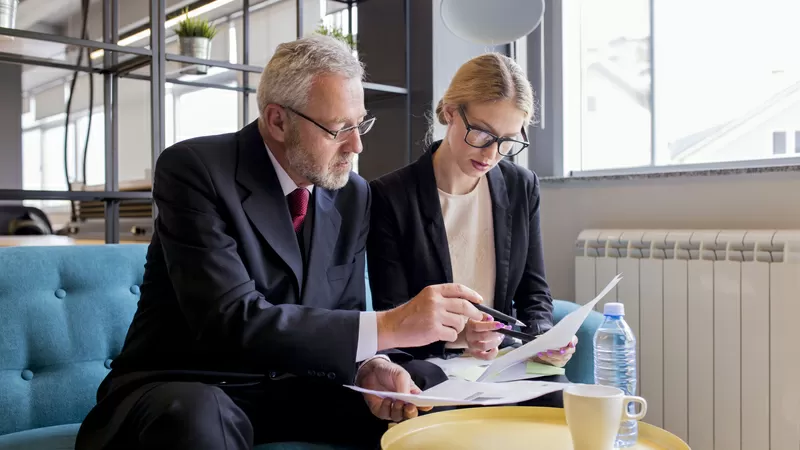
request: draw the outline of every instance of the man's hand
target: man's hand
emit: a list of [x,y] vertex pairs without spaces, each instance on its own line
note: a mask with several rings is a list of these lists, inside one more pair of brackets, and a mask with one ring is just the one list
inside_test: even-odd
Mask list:
[[467,353],[479,359],[490,360],[495,358],[499,352],[498,348],[503,340],[503,335],[493,331],[505,327],[504,323],[496,322],[489,314],[484,314],[482,321],[469,320],[464,332],[467,345]]
[[578,342],[577,336],[573,336],[571,342],[566,346],[560,349],[550,350],[546,352],[541,352],[534,357],[534,361],[558,367],[563,367],[571,358],[575,351],[575,348]]
[[[372,358],[359,370],[356,382],[357,386],[371,390],[418,394],[422,391],[414,384],[408,372],[402,367],[383,358]],[[412,404],[401,401],[364,394],[365,400],[371,412],[378,418],[398,422],[417,417],[418,410],[427,411],[432,407],[419,408]]]
[[406,303],[391,310],[378,313],[378,349],[418,347],[439,341],[455,342],[469,318],[480,322],[484,315],[472,305],[474,303],[482,303],[482,298],[476,292],[460,284],[444,284],[425,287],[416,297]]

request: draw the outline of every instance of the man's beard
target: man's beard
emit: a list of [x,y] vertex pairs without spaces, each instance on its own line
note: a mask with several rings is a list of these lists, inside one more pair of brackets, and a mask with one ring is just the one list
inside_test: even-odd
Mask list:
[[[298,128],[292,124],[289,128],[286,138],[286,155],[290,167],[300,175],[307,179],[316,186],[331,190],[337,190],[343,188],[349,180],[349,168],[352,161],[351,157],[347,154],[339,155],[333,158],[327,168],[315,160],[313,149],[302,144]],[[343,170],[336,167],[339,163],[348,162],[348,170]]]

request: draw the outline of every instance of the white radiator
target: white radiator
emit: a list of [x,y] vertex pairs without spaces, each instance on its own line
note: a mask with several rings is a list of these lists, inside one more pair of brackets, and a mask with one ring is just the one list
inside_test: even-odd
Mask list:
[[585,230],[578,236],[575,263],[575,283],[576,301],[584,303],[592,298],[619,272],[625,278],[602,302],[617,301],[625,303],[626,317],[637,339],[638,359],[638,393],[648,401],[647,422],[666,429],[685,440],[693,450],[800,450],[800,230]]

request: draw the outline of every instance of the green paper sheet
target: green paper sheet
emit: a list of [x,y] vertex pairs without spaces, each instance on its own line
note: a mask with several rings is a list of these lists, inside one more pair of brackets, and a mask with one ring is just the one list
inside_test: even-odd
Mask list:
[[545,364],[537,363],[538,362],[527,361],[526,374],[535,374],[544,376],[563,375],[565,374],[565,369]]

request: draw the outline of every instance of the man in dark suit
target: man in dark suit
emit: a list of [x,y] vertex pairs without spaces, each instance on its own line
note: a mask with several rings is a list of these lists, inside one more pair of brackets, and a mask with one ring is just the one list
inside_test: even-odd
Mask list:
[[237,133],[191,139],[166,149],[157,161],[152,192],[159,214],[147,258],[139,305],[121,352],[98,391],[98,403],[81,426],[77,449],[248,449],[259,443],[281,441],[311,441],[375,447],[388,422],[416,416],[415,406],[359,394],[342,386],[354,384],[371,389],[415,393],[440,372],[391,348],[414,347],[442,340],[455,340],[468,318],[480,319],[481,313],[471,305],[481,297],[463,286],[450,284],[431,287],[401,307],[387,312],[365,312],[364,263],[371,197],[366,181],[351,172],[353,157],[362,150],[360,135],[369,131],[375,120],[366,116],[362,86],[363,68],[346,45],[332,38],[313,36],[279,46],[263,74],[257,91],[260,118]]

